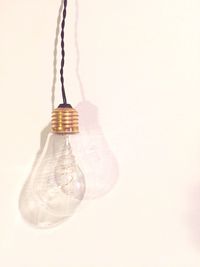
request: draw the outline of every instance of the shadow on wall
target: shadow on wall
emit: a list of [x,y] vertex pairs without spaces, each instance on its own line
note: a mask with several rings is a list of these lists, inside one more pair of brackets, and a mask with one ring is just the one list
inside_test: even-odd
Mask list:
[[[78,0],[75,0],[76,13],[75,22],[75,46],[77,55],[76,68],[76,73],[82,98],[82,101],[75,107],[79,113],[80,127],[80,133],[72,138],[71,143],[73,152],[79,165],[85,176],[86,186],[86,190],[84,200],[91,200],[102,196],[110,192],[117,181],[118,177],[118,164],[114,155],[111,151],[101,128],[98,118],[98,108],[90,102],[86,100],[84,89],[80,74],[80,56],[78,40],[78,29],[79,13]],[[32,225],[44,228],[55,226],[66,220],[66,217],[57,217],[47,210],[45,206],[33,191],[33,183],[32,179],[35,168],[38,164],[45,148],[51,126],[49,123],[41,132],[40,141],[40,148],[36,155],[34,163],[29,177],[22,190],[19,201],[19,208],[24,219]],[[57,51],[62,9],[63,1],[59,10],[57,21],[56,33],[54,45],[53,77],[52,88],[52,96],[51,100],[52,104],[52,111],[54,108],[57,73]]]
[[96,106],[89,102],[85,101],[79,103],[76,108],[80,115],[80,133],[77,137],[77,143],[75,138],[72,141],[72,146],[75,154],[83,172],[86,178],[86,189],[85,200],[88,200],[98,198],[110,192],[115,184],[118,178],[118,166],[117,161],[114,155],[109,148],[109,146],[103,133],[98,119],[98,110]]

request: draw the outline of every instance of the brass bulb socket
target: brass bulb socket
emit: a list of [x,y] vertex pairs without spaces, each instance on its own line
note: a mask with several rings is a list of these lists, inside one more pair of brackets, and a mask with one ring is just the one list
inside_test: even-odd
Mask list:
[[52,119],[51,124],[52,132],[58,134],[75,134],[79,132],[78,116],[78,112],[74,109],[71,107],[57,107],[52,113]]

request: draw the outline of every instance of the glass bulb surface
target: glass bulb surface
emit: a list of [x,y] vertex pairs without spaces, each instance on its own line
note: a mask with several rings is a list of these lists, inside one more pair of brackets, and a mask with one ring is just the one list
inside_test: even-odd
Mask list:
[[[51,226],[51,219],[52,221],[52,225],[56,224],[71,216],[78,206],[83,198],[85,193],[85,180],[82,172],[77,164],[73,155],[69,139],[72,137],[70,136],[50,133],[47,140],[44,150],[41,156],[33,170],[29,179],[25,185],[22,194],[20,204],[20,210],[24,209],[23,205],[25,205],[24,201],[29,198],[28,214],[23,213],[29,222],[33,223],[32,214],[34,217],[34,224],[39,227],[44,225]],[[40,208],[38,216],[37,214],[38,206]],[[34,207],[34,203],[37,203],[36,207]],[[33,209],[37,207],[37,210]],[[45,223],[45,217],[47,221]]]

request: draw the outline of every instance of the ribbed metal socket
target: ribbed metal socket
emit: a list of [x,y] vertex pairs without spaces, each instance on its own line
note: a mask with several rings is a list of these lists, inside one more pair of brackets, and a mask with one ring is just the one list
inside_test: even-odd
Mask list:
[[79,132],[78,117],[78,112],[74,109],[70,107],[57,107],[52,113],[52,132],[58,134],[75,134]]

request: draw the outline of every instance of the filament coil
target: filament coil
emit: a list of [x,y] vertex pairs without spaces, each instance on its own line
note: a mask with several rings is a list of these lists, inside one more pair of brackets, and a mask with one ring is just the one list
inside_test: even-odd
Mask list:
[[52,113],[52,122],[51,127],[52,125],[52,132],[58,134],[75,134],[79,132],[78,117],[78,113],[75,109],[71,108],[63,108],[57,107]]

